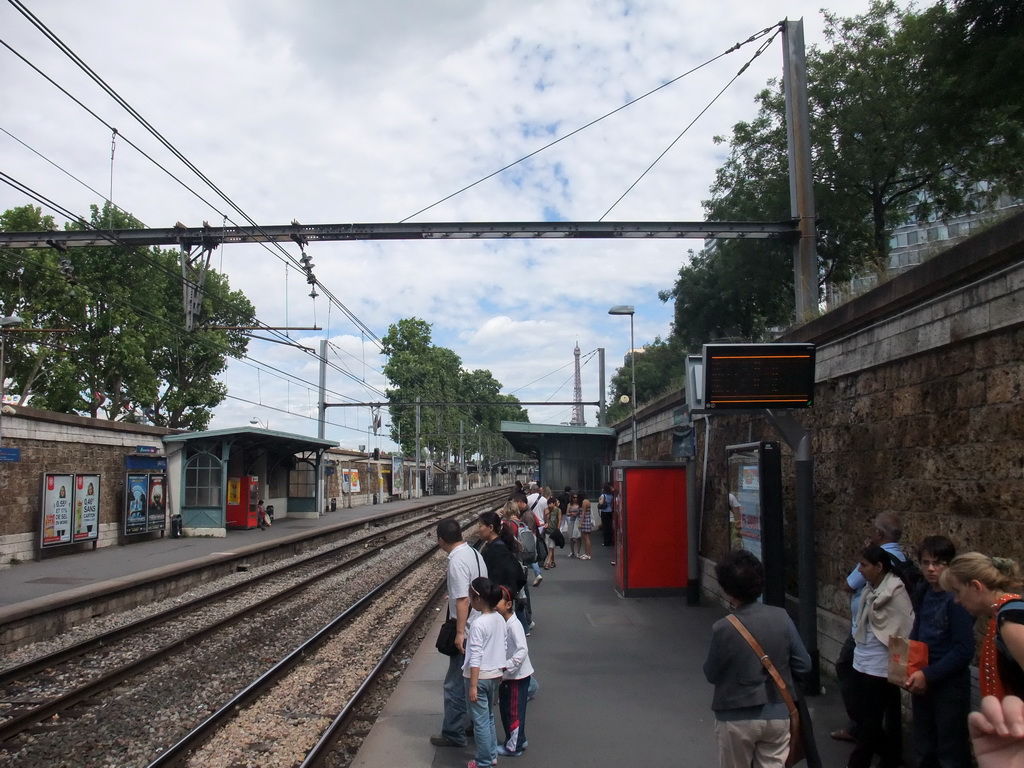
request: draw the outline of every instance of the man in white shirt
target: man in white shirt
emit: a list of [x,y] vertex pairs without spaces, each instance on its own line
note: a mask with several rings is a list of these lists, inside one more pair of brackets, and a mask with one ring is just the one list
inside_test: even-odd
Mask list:
[[457,619],[456,645],[463,652],[449,658],[449,668],[443,685],[444,715],[441,734],[430,736],[430,742],[436,746],[464,747],[467,743],[466,728],[468,724],[468,714],[462,668],[465,660],[465,643],[467,627],[472,621],[476,612],[470,608],[469,597],[470,585],[474,578],[488,576],[487,567],[479,553],[462,539],[462,529],[457,519],[448,517],[437,524],[437,544],[448,556],[447,590],[449,615]]

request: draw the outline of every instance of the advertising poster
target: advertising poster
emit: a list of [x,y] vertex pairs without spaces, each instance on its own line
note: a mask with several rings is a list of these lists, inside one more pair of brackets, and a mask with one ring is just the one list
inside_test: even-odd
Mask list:
[[358,470],[353,468],[349,471],[350,477],[350,486],[352,494],[361,492],[360,481]]
[[230,505],[238,505],[240,502],[240,491],[241,483],[240,478],[234,477],[228,478],[227,485],[227,503]]
[[128,474],[126,485],[126,501],[125,534],[129,535],[145,533],[147,529],[147,501],[149,497],[149,476],[145,474]]
[[762,549],[762,531],[760,482],[758,456],[757,452],[740,451],[729,454],[729,477],[730,537],[732,547],[747,550],[759,558],[763,558]]
[[166,515],[166,475],[149,475],[149,486],[147,516],[147,531],[161,531],[165,529]]
[[342,487],[343,493],[351,493],[351,486],[350,469],[346,468],[342,468]]
[[46,474],[44,477],[43,506],[42,546],[52,546],[71,543],[72,532],[73,474]]
[[392,492],[395,496],[404,494],[405,488],[403,459],[400,457],[392,457]]
[[100,481],[100,475],[76,475],[74,484],[73,540],[74,542],[98,540],[99,497]]

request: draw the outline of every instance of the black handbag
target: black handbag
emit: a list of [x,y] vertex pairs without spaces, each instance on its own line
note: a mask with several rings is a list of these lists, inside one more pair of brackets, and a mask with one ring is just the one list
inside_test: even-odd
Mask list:
[[[457,627],[457,619],[451,616],[449,607],[446,611],[446,621],[441,625],[435,646],[439,652],[447,656],[457,656],[463,653],[456,645]],[[482,574],[480,566],[480,554],[475,552],[477,560],[478,572],[478,576]]]
[[436,647],[439,652],[448,656],[458,656],[461,652],[456,645],[457,625],[457,620],[449,616],[441,626],[436,642]]
[[565,540],[564,535],[561,531],[556,528],[552,530],[549,534],[552,540],[553,544],[560,548],[564,548],[565,544]]

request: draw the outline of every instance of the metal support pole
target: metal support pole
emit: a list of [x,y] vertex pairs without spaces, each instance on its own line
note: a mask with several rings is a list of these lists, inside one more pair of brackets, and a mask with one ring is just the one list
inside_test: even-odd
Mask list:
[[599,366],[599,401],[598,426],[604,427],[607,426],[606,411],[606,392],[605,369],[605,348],[598,348]]
[[[318,439],[325,440],[326,406],[326,365],[327,339],[321,339],[319,349],[319,374],[318,397]],[[326,452],[318,452],[316,471],[317,480],[315,498],[315,507],[320,517],[325,513],[326,495],[324,485],[324,473],[323,458]]]
[[420,458],[421,454],[420,437],[420,425],[421,417],[420,396],[416,396],[415,424],[415,445],[416,457],[415,461],[416,475],[415,473],[416,480],[415,484],[416,490],[415,497],[419,498],[422,494],[420,467]]
[[786,112],[791,205],[791,215],[798,222],[799,238],[794,244],[794,277],[796,322],[803,322],[818,314],[818,269],[816,247],[816,214],[814,204],[811,143],[809,132],[809,117],[803,25],[802,19],[797,21],[785,21],[783,25],[784,55],[784,89]]
[[805,694],[814,695],[820,693],[820,661],[817,637],[817,584],[814,548],[813,491],[813,459],[810,433],[788,413],[765,410],[769,420],[782,435],[794,453],[798,581],[799,598],[798,609],[798,629],[812,661],[812,670],[805,682]]
[[630,350],[631,372],[632,437],[632,457],[635,462],[638,458],[637,437],[637,412],[636,389],[635,361],[634,320],[634,314],[630,312]]

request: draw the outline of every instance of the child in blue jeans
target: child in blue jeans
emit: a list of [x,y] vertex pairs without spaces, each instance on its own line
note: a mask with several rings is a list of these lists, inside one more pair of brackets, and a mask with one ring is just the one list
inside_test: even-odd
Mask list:
[[476,749],[476,759],[468,763],[468,768],[489,768],[496,762],[497,746],[493,710],[506,661],[506,625],[504,619],[494,611],[502,596],[501,587],[488,579],[482,577],[473,580],[469,591],[470,605],[481,614],[470,625],[465,646],[466,651],[463,669],[469,714],[473,724]]
[[507,655],[503,677],[499,687],[499,711],[505,733],[505,744],[497,746],[497,754],[504,756],[519,756],[527,745],[525,729],[526,721],[526,710],[533,670],[529,657],[525,631],[520,621],[514,612],[512,595],[502,586],[502,598],[498,605],[498,613],[505,619]]

